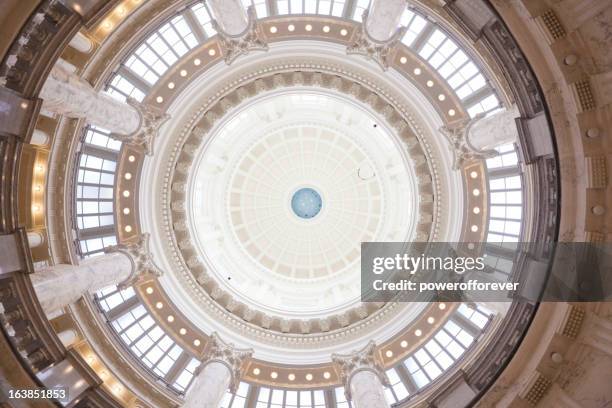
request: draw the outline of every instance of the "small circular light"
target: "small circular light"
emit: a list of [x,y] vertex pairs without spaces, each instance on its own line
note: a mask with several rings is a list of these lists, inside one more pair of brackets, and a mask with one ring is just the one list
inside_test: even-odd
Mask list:
[[434,86],[434,82],[432,80],[428,80],[426,83],[427,87],[431,87],[430,88]]
[[202,342],[198,339],[196,339],[193,341],[193,345],[197,347],[199,347],[201,343]]
[[270,32],[274,34],[275,33],[277,32],[277,27],[275,26],[271,26],[270,28]]
[[117,9],[117,13],[121,16],[125,15],[126,11],[124,7],[118,7]]
[[111,22],[110,21],[106,21],[103,25],[103,27],[107,30],[113,29],[112,28],[113,26]]
[[34,212],[38,213],[39,211],[40,213],[41,207],[38,205],[34,205],[32,208]]
[[179,332],[181,335],[185,335],[187,332],[188,331],[184,328],[181,328],[179,331]]
[[276,379],[278,377],[278,373],[274,371],[270,373],[270,375],[272,379]]
[[403,340],[402,342],[401,340],[400,346],[403,348],[407,348],[408,344],[409,343],[405,340]]
[[451,116],[451,117],[456,115],[456,111],[454,109],[450,109],[448,112],[449,116]]
[[123,214],[126,215],[130,214],[130,208],[127,208],[127,207],[123,209]]
[[385,357],[391,358],[393,355],[393,351],[391,350],[387,350],[385,354],[387,356]]
[[173,315],[169,315],[167,318],[167,321],[170,323],[172,323],[175,319]]
[[214,49],[209,49],[208,54],[211,56],[215,56],[216,54],[216,50]]
[[158,103],[163,103],[164,99],[162,96],[157,96],[156,101]]
[[161,302],[157,302],[155,306],[158,309],[162,309],[163,307],[163,303]]
[[400,63],[402,64],[406,64],[407,62],[407,58],[404,56],[403,55],[400,59]]
[[476,171],[472,171],[470,174],[470,176],[472,179],[476,179],[478,177],[478,173]]
[[473,209],[473,213],[475,214],[479,214],[480,212],[480,208],[478,207],[474,207]]
[[480,190],[478,189],[473,189],[472,194],[475,196],[479,196],[480,194]]
[[201,65],[201,60],[199,58],[195,58],[193,62],[194,65],[197,66]]
[[38,185],[35,187],[35,191],[40,192],[42,188],[40,185]]
[[445,310],[446,308],[446,304],[444,303],[440,303],[438,306],[440,310]]
[[420,329],[416,329],[414,333],[416,337],[420,337],[422,335],[422,331]]
[[135,160],[135,156],[131,155],[128,157],[128,161],[130,162],[134,162]]
[[20,107],[23,109],[27,109],[29,105],[28,104],[27,102],[21,102]]
[[477,232],[479,229],[480,228],[476,225],[472,225],[471,227],[471,231],[473,232]]
[[438,96],[438,100],[441,101],[445,101],[446,97],[444,94],[439,94]]
[[295,379],[295,374],[291,373],[288,376],[288,380],[290,381],[294,381]]
[[261,372],[259,368],[254,368],[252,372],[254,374],[252,375],[258,376],[260,373]]
[[167,85],[168,88],[170,89],[174,89],[175,87],[175,83],[173,82],[169,82]]
[[124,178],[127,180],[131,180],[132,176],[132,174],[128,172],[129,173],[125,173]]
[[295,26],[293,24],[289,24],[287,28],[289,32],[293,32],[295,30]]
[[323,373],[323,377],[326,379],[330,379],[331,375],[329,371],[328,373],[327,371]]
[[146,289],[146,293],[148,294],[152,294],[154,291],[155,290],[151,287],[147,287]]
[[312,27],[313,29],[312,25],[308,24],[305,26],[305,30],[308,31],[312,31]]
[[180,69],[179,75],[182,77],[186,77],[188,73],[187,70],[183,69],[181,71]]
[[349,32],[345,29],[341,29],[340,32],[341,36],[346,36],[348,33]]
[[128,225],[124,227],[125,232],[130,233],[132,231],[132,227],[129,225]]
[[323,32],[328,33],[330,32],[330,27],[326,25],[324,27],[323,25],[323,29],[322,27]]
[[420,68],[415,68],[413,72],[414,72],[414,74],[418,76],[419,75],[421,75],[422,71]]
[[435,322],[435,318],[430,316],[430,317],[427,318],[427,323],[432,324]]
[[130,196],[130,191],[126,190],[124,190],[122,194],[123,196],[127,198],[128,197]]
[[44,170],[44,166],[40,164],[39,163],[36,167],[36,170],[39,172],[43,172]]
[[311,381],[313,379],[313,375],[309,373],[307,374],[306,374],[305,378],[307,381]]

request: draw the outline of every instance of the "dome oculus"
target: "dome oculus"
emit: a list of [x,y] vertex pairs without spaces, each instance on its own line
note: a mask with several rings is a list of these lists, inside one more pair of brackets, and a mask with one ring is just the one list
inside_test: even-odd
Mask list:
[[319,193],[312,188],[301,188],[293,194],[291,201],[291,207],[296,216],[303,219],[310,219],[318,215],[321,210],[323,203],[322,199]]

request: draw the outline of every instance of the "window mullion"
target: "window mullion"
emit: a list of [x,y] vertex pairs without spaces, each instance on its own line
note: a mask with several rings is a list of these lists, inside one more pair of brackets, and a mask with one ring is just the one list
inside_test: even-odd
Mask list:
[[141,304],[137,296],[134,295],[128,299],[124,302],[104,313],[108,321],[113,321],[134,309],[136,307]]
[[166,374],[163,379],[169,384],[173,384],[177,379],[180,374],[184,371],[191,360],[192,357],[185,351],[183,351],[170,370]]
[[187,8],[183,15],[185,20],[192,32],[195,36],[199,44],[205,43],[208,37],[203,27],[199,22],[195,14],[191,8]]

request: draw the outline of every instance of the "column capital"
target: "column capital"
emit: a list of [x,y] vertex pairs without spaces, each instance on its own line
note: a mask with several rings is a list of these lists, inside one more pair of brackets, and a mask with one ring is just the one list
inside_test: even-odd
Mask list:
[[118,245],[112,246],[105,248],[105,253],[123,253],[129,258],[132,264],[132,269],[128,278],[123,282],[121,282],[119,286],[128,286],[135,283],[144,276],[154,276],[158,277],[162,275],[162,271],[154,264],[149,248],[150,233],[144,233],[135,241],[122,243]]
[[406,31],[407,27],[399,27],[391,37],[385,41],[379,41],[370,36],[367,30],[368,9],[363,11],[362,22],[353,35],[349,44],[346,50],[346,54],[355,54],[362,55],[374,61],[384,70],[388,69],[391,55],[396,45],[404,35]]
[[332,354],[331,358],[334,364],[338,366],[340,370],[340,376],[345,389],[346,398],[351,400],[350,389],[350,381],[355,374],[361,371],[369,371],[375,374],[380,380],[383,385],[388,385],[389,383],[382,365],[376,354],[376,342],[370,341],[363,349],[355,351],[349,354]]
[[204,353],[203,363],[198,370],[202,370],[208,363],[217,362],[223,364],[228,368],[231,374],[230,389],[235,393],[242,375],[241,367],[246,360],[252,357],[253,349],[244,349],[236,348],[233,343],[227,343],[221,339],[217,333],[213,332],[210,337]]
[[257,21],[256,11],[253,6],[249,6],[247,10],[248,19],[246,28],[243,32],[236,35],[227,34],[215,19],[212,20],[213,28],[216,30],[220,40],[220,47],[224,56],[225,62],[229,65],[239,56],[253,50],[268,51],[268,45],[264,37],[262,30]]
[[488,150],[480,151],[473,146],[468,139],[468,135],[472,126],[485,115],[479,114],[475,118],[469,119],[465,119],[452,126],[444,125],[438,129],[442,135],[447,139],[454,158],[453,163],[453,169],[458,170],[470,161],[491,158],[497,155],[496,150]]
[[143,147],[147,155],[153,155],[153,143],[156,136],[157,136],[162,125],[170,119],[170,115],[151,105],[141,103],[129,96],[126,100],[127,104],[133,107],[138,113],[140,121],[137,130],[130,134],[124,134],[112,133],[111,137],[122,142]]

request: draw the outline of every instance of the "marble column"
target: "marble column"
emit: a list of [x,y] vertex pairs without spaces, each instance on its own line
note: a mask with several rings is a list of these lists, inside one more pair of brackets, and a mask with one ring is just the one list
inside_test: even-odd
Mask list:
[[469,128],[468,139],[468,143],[477,151],[488,151],[500,146],[516,142],[518,135],[518,129],[514,119],[521,116],[515,104],[512,108],[499,111],[487,117],[478,117],[474,119]]
[[208,2],[215,18],[212,21],[213,28],[217,31],[219,39],[219,45],[225,61],[229,65],[239,56],[254,50],[267,51],[268,47],[264,34],[257,20],[257,16],[254,7],[250,6],[245,13],[244,8],[239,0],[211,0]]
[[384,70],[388,69],[395,45],[401,40],[406,31],[406,27],[401,27],[399,23],[406,6],[405,0],[373,0],[369,9],[365,10],[362,17],[362,23],[355,32],[351,38],[346,50],[347,54],[357,54],[362,55],[375,62]]
[[31,231],[27,233],[27,237],[28,243],[30,248],[34,248],[38,247],[43,244],[44,240],[44,237],[42,233],[37,231]]
[[187,392],[183,408],[215,408],[219,407],[227,388],[235,392],[239,383],[241,374],[241,367],[244,361],[252,356],[253,351],[250,349],[236,349],[233,344],[229,344],[222,341],[216,333],[212,333],[207,345],[203,363],[199,367],[195,378]]
[[69,41],[69,46],[80,52],[85,54],[89,53],[93,50],[94,46],[92,41],[83,34],[81,32],[77,32],[75,36]]
[[30,144],[32,144],[42,146],[48,145],[49,141],[49,137],[47,133],[41,130],[37,129],[35,129],[30,140]]
[[31,280],[41,305],[47,314],[64,307],[78,300],[88,292],[93,292],[112,285],[119,285],[132,283],[138,277],[148,273],[159,275],[157,268],[153,264],[148,249],[148,234],[144,234],[138,241],[107,248],[107,252],[103,255],[84,259],[79,265],[60,264],[45,268],[31,275]]
[[130,98],[124,103],[96,90],[86,81],[70,70],[68,64],[59,63],[54,66],[41,91],[40,96],[43,100],[42,110],[72,118],[85,119],[92,125],[97,126],[110,131],[112,137],[121,141],[144,146],[147,153],[151,151],[150,145],[160,126],[169,119],[169,116],[150,106],[141,104]]
[[208,4],[215,19],[218,25],[224,33],[230,36],[236,36],[242,34],[247,29],[248,21],[247,14],[240,0],[208,0]]
[[378,42],[385,42],[390,40],[400,25],[400,21],[403,13],[406,8],[406,0],[373,0],[367,13],[367,18],[364,24],[368,35],[374,40]]
[[352,401],[353,408],[387,408],[390,406],[385,397],[383,385],[388,383],[383,367],[376,355],[376,346],[374,342],[370,342],[365,348],[347,355],[336,354],[332,355],[332,361],[339,367],[347,399]]

